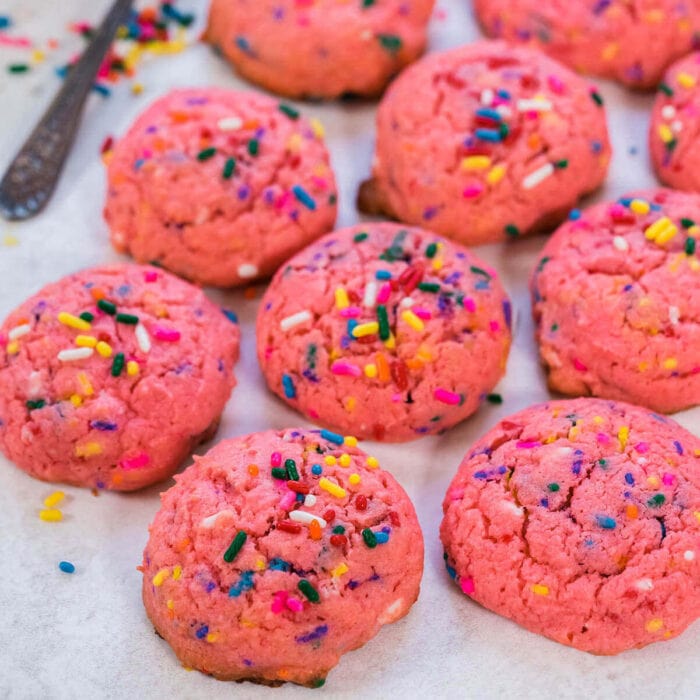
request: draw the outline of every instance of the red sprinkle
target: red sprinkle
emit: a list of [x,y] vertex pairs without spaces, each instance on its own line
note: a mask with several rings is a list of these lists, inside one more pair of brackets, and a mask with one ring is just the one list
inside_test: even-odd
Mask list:
[[392,362],[390,368],[392,377],[398,389],[402,391],[408,387],[408,370],[404,360],[397,360]]
[[310,490],[309,486],[298,481],[290,480],[286,482],[289,489],[295,493],[308,494]]
[[336,547],[341,547],[347,545],[347,536],[340,534],[333,534],[330,538],[330,544]]
[[389,514],[388,514],[392,525],[396,527],[400,527],[400,521],[399,514],[395,511],[390,511]]
[[107,136],[103,142],[100,150],[101,154],[103,154],[111,150],[114,142],[113,136]]
[[329,523],[331,522],[335,519],[336,515],[335,511],[332,509],[328,509],[328,510],[324,512],[323,517],[324,520]]
[[278,523],[276,529],[286,532],[294,534],[301,532],[301,525],[289,520],[283,520]]
[[362,494],[358,494],[355,500],[356,509],[362,511],[366,510],[367,506],[367,497]]

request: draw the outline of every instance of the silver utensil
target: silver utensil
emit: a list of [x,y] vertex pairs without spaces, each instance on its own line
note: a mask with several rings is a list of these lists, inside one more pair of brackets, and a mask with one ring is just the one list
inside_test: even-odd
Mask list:
[[0,214],[10,220],[20,220],[30,218],[42,210],[52,194],[76,133],[82,108],[91,88],[100,65],[112,42],[115,32],[124,19],[134,0],[116,0],[79,60],[71,68],[62,87],[35,128],[10,165],[0,182]]

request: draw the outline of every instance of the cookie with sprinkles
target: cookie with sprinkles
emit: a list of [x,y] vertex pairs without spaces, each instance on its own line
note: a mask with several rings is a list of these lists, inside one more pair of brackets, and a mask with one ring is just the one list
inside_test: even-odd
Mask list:
[[257,348],[259,361],[270,389],[308,418],[323,425],[366,438],[390,441],[402,441],[444,431],[475,412],[504,373],[511,340],[511,306],[496,273],[463,247],[427,231],[386,223],[369,223],[333,232],[310,246],[279,268],[260,305],[257,322]]
[[82,270],[47,286],[12,311],[0,328],[0,449],[24,471],[41,480],[129,492],[169,477],[198,443],[212,437],[235,382],[233,367],[238,356],[239,332],[234,313],[216,308],[199,289],[159,269],[130,264]]
[[345,652],[356,649],[374,637],[382,626],[403,617],[417,599],[423,566],[423,538],[412,503],[400,485],[375,460],[357,447],[357,439],[323,431],[288,430],[263,432],[223,441],[176,478],[176,485],[161,496],[162,505],[152,524],[143,562],[143,598],[146,610],[159,635],[171,645],[182,664],[224,680],[247,680],[276,685],[286,681],[318,688]]
[[557,225],[580,197],[596,189],[604,181],[611,153],[601,96],[584,79],[537,51],[522,47],[510,47],[503,42],[483,42],[428,56],[406,70],[390,87],[378,108],[376,152],[371,179],[360,186],[359,207],[369,213],[382,214],[431,229],[469,246],[511,238]]
[[472,447],[446,492],[441,533],[448,573],[468,598],[532,631],[569,646],[596,654],[613,654],[677,636],[700,615],[700,440],[671,420],[629,404],[583,398],[533,406],[502,421]]
[[563,0],[474,0],[475,13],[487,35],[539,48],[576,70],[601,77],[613,79],[634,88],[649,89],[655,87],[667,66],[695,46],[700,25],[700,3],[696,0],[681,1],[671,0]]
[[574,211],[569,221],[559,228],[545,246],[531,280],[533,312],[542,361],[547,369],[550,389],[572,395],[590,395],[629,401],[663,412],[677,411],[700,403],[700,262],[695,245],[700,234],[700,195],[660,189],[631,194],[611,203],[598,204],[582,212]]
[[212,0],[205,37],[233,66],[241,76],[273,92],[294,98],[333,99],[346,95],[371,96],[380,94],[392,77],[423,53],[426,43],[426,31],[435,0]]
[[296,108],[259,94],[212,88],[176,90],[153,102],[106,156],[108,188],[104,214],[110,228],[112,243],[118,251],[130,253],[138,262],[156,263],[188,279],[207,285],[230,287],[270,276],[285,259],[333,227],[336,215],[336,186],[323,136],[323,127],[316,119],[306,120]]
[[700,52],[691,54],[675,63],[670,67],[659,86],[658,92],[653,109],[649,134],[649,147],[654,168],[659,179],[664,183],[672,187],[683,190],[700,191],[700,150],[697,135],[700,130]]

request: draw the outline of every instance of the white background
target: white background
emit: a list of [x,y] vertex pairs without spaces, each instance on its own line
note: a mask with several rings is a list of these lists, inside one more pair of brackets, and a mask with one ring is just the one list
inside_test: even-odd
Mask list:
[[[156,637],[141,605],[139,566],[148,524],[159,506],[158,494],[168,483],[129,496],[66,488],[65,522],[53,524],[38,520],[42,500],[55,488],[30,478],[0,456],[0,698],[156,698],[441,697],[697,697],[700,690],[700,623],[677,639],[610,658],[599,658],[555,644],[477,606],[460,593],[445,573],[438,536],[442,496],[468,446],[500,418],[548,396],[535,350],[526,281],[545,239],[537,238],[481,248],[477,252],[501,272],[515,307],[515,336],[506,376],[497,389],[505,398],[502,407],[485,405],[479,414],[444,435],[401,445],[367,445],[401,482],[416,505],[426,542],[425,572],[420,598],[406,619],[385,628],[363,648],[344,657],[321,691],[287,685],[277,689],[222,682],[182,669],[166,643]],[[182,54],[154,59],[140,68],[136,79],[146,87],[142,97],[133,96],[126,81],[119,84],[109,99],[92,96],[79,135],[54,198],[44,214],[29,222],[11,225],[0,222],[0,318],[45,284],[77,269],[120,259],[111,249],[101,213],[105,184],[98,149],[107,134],[121,134],[147,103],[173,87],[195,85],[245,86],[204,45],[195,45]],[[0,7],[15,18],[15,33],[38,39],[57,37],[62,46],[28,75],[8,75],[5,64],[27,58],[30,52],[0,48],[0,167],[4,168],[60,83],[52,70],[82,45],[65,30],[69,20],[99,20],[108,0],[5,0]],[[266,428],[301,425],[301,418],[267,393],[254,356],[254,321],[258,300],[245,300],[242,293],[211,292],[213,298],[239,312],[243,336],[238,385],[224,415],[218,439]],[[370,172],[375,104],[306,104],[304,113],[322,119],[340,186],[340,226],[357,222],[354,202],[357,185]],[[646,134],[651,95],[632,95],[615,85],[602,83],[615,153],[604,197],[618,196],[628,189],[654,184],[647,157]],[[472,41],[479,36],[466,0],[438,0],[438,12],[432,24],[430,46],[434,50]],[[675,416],[686,427],[700,431],[700,409]],[[178,7],[195,10],[201,23],[206,2],[180,0]],[[56,566],[63,558],[77,565],[73,576],[62,574]]]

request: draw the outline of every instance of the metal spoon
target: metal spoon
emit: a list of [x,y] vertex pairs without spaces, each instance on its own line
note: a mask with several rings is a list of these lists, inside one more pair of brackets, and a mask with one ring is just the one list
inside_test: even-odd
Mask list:
[[52,194],[76,133],[81,112],[100,65],[112,42],[115,33],[132,4],[133,0],[116,0],[95,35],[77,63],[73,65],[62,87],[33,131],[8,168],[0,183],[0,214],[10,220],[20,220],[30,218],[42,210]]

